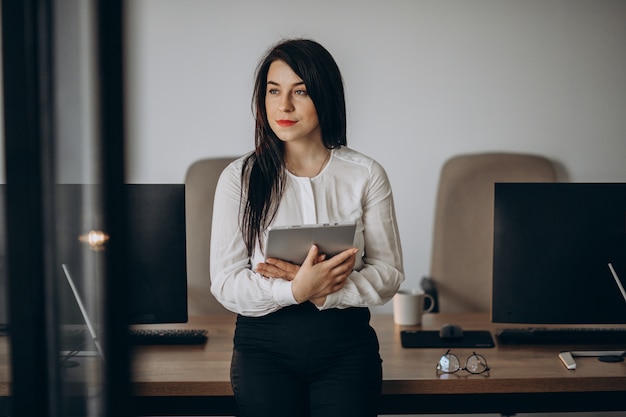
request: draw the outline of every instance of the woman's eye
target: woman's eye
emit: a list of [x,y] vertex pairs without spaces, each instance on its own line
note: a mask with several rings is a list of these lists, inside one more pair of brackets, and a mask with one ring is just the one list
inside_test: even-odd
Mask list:
[[297,95],[307,95],[307,91],[305,90],[296,90],[295,93]]
[[268,92],[268,94],[273,95],[274,95],[278,94],[278,90],[276,89],[269,89]]

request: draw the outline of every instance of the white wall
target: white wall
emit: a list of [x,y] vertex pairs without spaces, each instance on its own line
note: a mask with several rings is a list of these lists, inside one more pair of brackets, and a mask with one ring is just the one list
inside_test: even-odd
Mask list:
[[571,181],[626,181],[626,2],[619,0],[322,0],[301,2],[290,0],[213,0],[127,0],[128,51],[128,181],[143,183],[182,183],[187,166],[199,158],[242,154],[253,148],[253,123],[250,105],[254,68],[267,47],[284,37],[312,37],[331,51],[343,72],[348,104],[348,145],[374,157],[386,167],[393,186],[404,251],[407,287],[414,286],[429,270],[434,201],[439,170],[446,159],[461,152],[516,151],[544,154],[562,165]]

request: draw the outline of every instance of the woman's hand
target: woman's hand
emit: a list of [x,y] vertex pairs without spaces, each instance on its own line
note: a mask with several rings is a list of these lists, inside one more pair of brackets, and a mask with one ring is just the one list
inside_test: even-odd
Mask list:
[[[274,258],[268,258],[265,263],[259,263],[256,267],[256,272],[268,278],[279,278],[292,281],[295,277],[300,268],[300,266],[289,262]],[[325,258],[325,253],[317,256],[315,263],[323,261]]]
[[292,290],[294,297],[299,304],[309,300],[319,306],[324,304],[326,296],[340,290],[345,285],[345,281],[354,268],[358,248],[351,248],[344,251],[327,260],[324,254],[319,255],[317,246],[313,245],[310,249],[305,260],[301,266],[280,260],[271,258],[257,265],[256,271],[267,277],[281,278],[292,282]]
[[318,247],[314,244],[309,251],[307,257],[295,275],[292,281],[292,292],[297,302],[301,303],[306,301],[310,301],[319,306],[323,305],[327,295],[331,294],[340,290],[345,284],[347,278],[354,268],[356,260],[357,248],[350,248],[338,254],[327,260],[319,261]]

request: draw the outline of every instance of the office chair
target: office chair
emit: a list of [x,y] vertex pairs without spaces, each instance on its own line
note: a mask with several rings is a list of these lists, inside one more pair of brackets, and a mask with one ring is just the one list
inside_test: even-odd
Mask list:
[[445,162],[441,170],[437,195],[432,250],[430,277],[422,281],[423,290],[436,295],[436,311],[447,312],[491,312],[493,246],[494,182],[555,182],[557,177],[555,165],[545,157],[535,155],[508,153],[479,153],[455,156]]
[[233,157],[226,157],[222,158],[209,158],[196,161],[188,168],[185,178],[185,198],[187,249],[188,303],[188,311],[190,315],[229,313],[214,297],[210,291],[210,267],[209,262],[214,193],[220,174],[227,165],[236,158]]

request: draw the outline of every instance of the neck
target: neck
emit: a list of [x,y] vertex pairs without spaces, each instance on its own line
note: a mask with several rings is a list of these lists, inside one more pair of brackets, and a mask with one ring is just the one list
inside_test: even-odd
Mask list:
[[319,175],[330,158],[331,152],[328,148],[324,148],[320,150],[318,149],[298,154],[294,154],[293,152],[285,154],[285,166],[291,173],[297,176],[311,178]]

